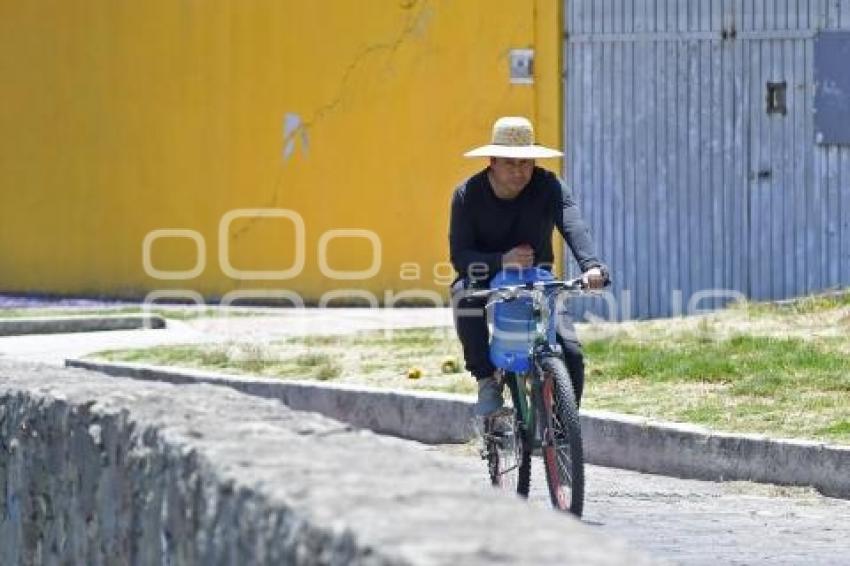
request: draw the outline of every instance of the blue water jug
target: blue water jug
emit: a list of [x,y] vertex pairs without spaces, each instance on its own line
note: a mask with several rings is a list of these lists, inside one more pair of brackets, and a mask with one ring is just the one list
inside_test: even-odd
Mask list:
[[[520,373],[531,369],[530,353],[536,331],[532,309],[531,297],[521,297],[512,301],[497,303],[493,306],[492,331],[490,346],[490,360],[496,367],[512,372]],[[494,288],[540,281],[554,280],[554,276],[547,270],[536,267],[518,269],[508,269],[500,271],[491,281],[490,287]]]

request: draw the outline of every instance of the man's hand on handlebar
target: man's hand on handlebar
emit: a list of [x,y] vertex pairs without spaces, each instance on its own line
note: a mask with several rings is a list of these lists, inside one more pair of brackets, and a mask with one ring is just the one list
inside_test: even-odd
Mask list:
[[534,250],[527,244],[522,244],[510,250],[502,256],[502,266],[505,268],[524,268],[531,267],[534,262]]
[[605,287],[607,280],[607,278],[600,267],[593,267],[584,272],[582,276],[582,283],[585,288],[596,290]]

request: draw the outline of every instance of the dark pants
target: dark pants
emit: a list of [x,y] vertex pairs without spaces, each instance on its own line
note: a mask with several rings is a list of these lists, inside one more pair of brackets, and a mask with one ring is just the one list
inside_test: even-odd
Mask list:
[[[486,298],[457,298],[458,288],[453,288],[454,321],[458,337],[462,345],[466,368],[477,380],[493,375],[496,369],[489,358],[489,333],[485,310]],[[561,314],[560,329],[557,339],[562,349],[564,361],[570,377],[578,405],[582,396],[584,381],[584,360],[580,344],[577,339],[573,325],[567,314]]]

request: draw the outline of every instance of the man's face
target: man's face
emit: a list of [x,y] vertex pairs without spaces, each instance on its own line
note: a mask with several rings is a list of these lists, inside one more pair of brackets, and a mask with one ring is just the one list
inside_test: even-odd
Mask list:
[[533,159],[527,159],[505,158],[493,157],[490,161],[490,166],[493,178],[503,191],[510,193],[509,197],[517,196],[525,187],[530,181],[533,171],[535,163]]

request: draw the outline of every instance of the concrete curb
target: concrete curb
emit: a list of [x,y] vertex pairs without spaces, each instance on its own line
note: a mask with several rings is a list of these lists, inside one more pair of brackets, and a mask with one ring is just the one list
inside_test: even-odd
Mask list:
[[166,322],[161,316],[153,314],[139,314],[137,315],[108,315],[17,318],[0,320],[0,336],[7,336],[66,333],[123,330],[129,330],[147,328],[161,329],[166,327]]
[[[786,485],[811,486],[828,496],[850,498],[850,447],[798,440],[770,439],[760,435],[740,435],[715,432],[702,427],[664,422],[600,411],[583,411],[581,419],[586,459],[589,463],[670,476],[717,481],[741,480]],[[114,376],[175,383],[208,383],[228,386],[248,394],[279,400],[296,410],[312,411],[376,432],[429,443],[465,442],[476,436],[472,397],[437,393],[403,391],[302,381],[276,380],[202,371],[137,364],[68,359],[65,365],[96,371]]]
[[312,381],[284,380],[128,363],[116,363],[74,359],[68,359],[65,366],[91,370],[114,376],[179,384],[204,383],[227,386],[247,394],[279,400],[292,409],[315,412],[375,432],[428,443],[459,443],[467,441],[475,436],[473,404],[467,396],[428,392],[413,392],[338,384],[334,385]]

